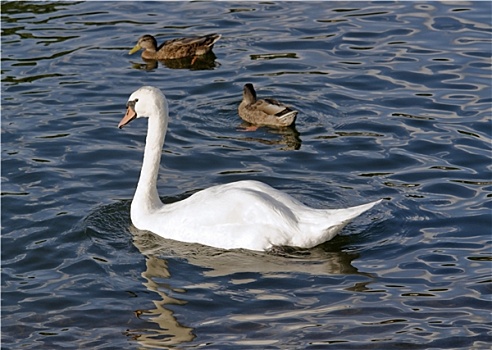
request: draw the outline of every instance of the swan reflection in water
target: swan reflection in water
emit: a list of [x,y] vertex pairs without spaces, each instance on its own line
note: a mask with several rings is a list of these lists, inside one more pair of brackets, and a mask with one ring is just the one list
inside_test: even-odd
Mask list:
[[[153,328],[129,330],[127,334],[143,345],[149,347],[162,347],[176,345],[192,341],[196,336],[196,330],[179,323],[173,311],[167,309],[168,305],[179,305],[185,309],[187,302],[171,297],[166,293],[166,289],[174,293],[188,293],[183,289],[172,289],[172,280],[165,257],[184,259],[188,263],[199,267],[205,277],[215,277],[228,276],[232,279],[239,273],[258,273],[264,276],[282,275],[294,273],[301,273],[319,276],[326,276],[343,274],[371,276],[360,272],[352,265],[352,261],[358,258],[359,254],[340,251],[339,247],[321,246],[310,249],[297,250],[293,248],[280,249],[273,253],[256,252],[243,249],[231,250],[223,250],[198,244],[175,241],[158,236],[148,231],[141,231],[130,224],[129,229],[132,235],[134,245],[146,259],[146,270],[141,274],[145,281],[144,285],[148,290],[157,294],[159,298],[153,301],[156,309],[150,310],[136,310],[137,317],[156,323],[160,329]],[[358,282],[346,290],[363,291],[369,280],[365,282]],[[213,289],[215,284],[211,283],[207,286]],[[333,251],[327,251],[327,247],[331,247]],[[158,282],[164,280],[170,281],[168,283]],[[191,280],[188,285],[194,286]],[[201,286],[203,281],[197,281]]]
[[[188,289],[201,285],[209,288],[211,294],[215,294],[214,288],[218,288],[223,293],[227,284],[232,282],[241,273],[259,274],[256,279],[263,277],[272,277],[292,278],[288,275],[299,273],[317,276],[346,275],[356,275],[368,277],[364,282],[358,279],[351,285],[346,286],[344,290],[363,292],[374,279],[370,274],[358,271],[351,262],[359,257],[358,253],[340,251],[346,245],[349,236],[340,237],[336,240],[311,249],[276,250],[276,254],[243,250],[224,250],[197,244],[180,242],[163,238],[147,231],[138,230],[130,222],[129,213],[130,201],[126,200],[100,207],[89,215],[83,222],[86,233],[100,244],[110,237],[110,242],[126,243],[130,233],[134,247],[145,257],[145,271],[141,272],[144,287],[150,292],[144,298],[153,302],[154,309],[134,309],[134,316],[143,322],[141,326],[127,330],[124,334],[146,348],[167,348],[193,341],[197,335],[197,329],[180,323],[170,305],[181,314],[186,315],[187,301],[172,296],[190,293],[187,289],[173,288],[173,277],[169,271],[167,258],[181,261],[198,267],[196,275],[202,274],[203,278],[187,281]],[[262,297],[253,283],[254,292],[248,289],[243,291],[255,299]],[[208,278],[224,277],[220,286],[213,283],[206,283]],[[277,290],[265,289],[263,295],[280,292]],[[178,199],[161,198],[166,202]],[[231,295],[236,292],[230,290]]]
[[[179,323],[173,311],[167,309],[168,305],[179,305],[186,309],[186,302],[171,297],[166,293],[166,289],[176,293],[186,293],[186,289],[172,289],[172,280],[165,257],[184,259],[190,264],[200,267],[205,277],[211,277],[230,276],[231,279],[239,273],[258,273],[265,276],[280,275],[295,273],[302,273],[320,276],[324,275],[351,274],[370,276],[360,272],[350,263],[360,255],[356,253],[341,252],[337,247],[332,251],[326,251],[322,246],[309,249],[282,248],[270,253],[251,251],[243,249],[231,250],[224,250],[198,244],[182,242],[166,239],[147,231],[141,231],[130,225],[129,229],[133,238],[133,244],[146,258],[146,271],[142,272],[145,281],[144,285],[148,290],[157,294],[160,298],[153,301],[156,308],[152,310],[140,310],[136,311],[137,316],[157,324],[159,329],[144,329],[130,330],[127,334],[143,345],[149,347],[160,347],[180,344],[192,341],[195,337],[194,329]],[[366,288],[362,285],[370,282],[358,282],[347,289],[361,291]],[[169,280],[167,284],[155,282],[156,280]],[[194,285],[191,280],[189,286]]]
[[[140,274],[145,280],[144,285],[148,290],[157,294],[159,298],[151,301],[155,304],[155,309],[147,310],[136,310],[135,314],[138,318],[158,324],[158,329],[152,328],[127,330],[126,335],[137,341],[146,347],[155,348],[160,348],[184,343],[192,341],[195,337],[193,333],[193,329],[182,325],[177,321],[173,311],[167,308],[168,305],[185,305],[186,302],[169,296],[164,290],[172,288],[167,284],[160,283],[156,281],[169,279],[170,275],[166,260],[158,258],[151,254],[144,254],[146,258],[146,270]],[[136,247],[139,248],[139,238],[134,241]],[[139,231],[132,226],[130,232]]]
[[[322,246],[309,249],[301,249],[286,247],[282,247],[268,253],[241,249],[225,250],[194,243],[181,242],[164,238],[150,232],[138,230],[132,224],[129,229],[133,236],[133,243],[142,254],[147,257],[168,257],[184,259],[189,263],[204,269],[204,276],[228,276],[243,272],[266,274],[304,273],[318,275],[353,274],[368,275],[359,271],[350,264],[360,254],[338,251],[326,251]],[[167,269],[158,275],[165,278],[170,278]]]

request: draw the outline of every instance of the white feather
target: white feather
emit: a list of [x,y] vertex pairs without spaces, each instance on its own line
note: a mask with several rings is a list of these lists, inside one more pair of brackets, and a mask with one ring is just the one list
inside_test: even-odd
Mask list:
[[[169,204],[163,204],[159,199],[156,185],[163,143],[167,128],[168,117],[167,102],[161,91],[153,87],[142,87],[130,96],[129,101],[135,101],[134,109],[138,117],[149,117],[148,130],[141,174],[131,206],[131,220],[137,229],[150,231],[166,238],[187,242],[194,242],[225,249],[242,248],[253,250],[267,250],[274,246],[286,245],[307,248],[313,247],[333,238],[348,222],[380,202],[381,200],[354,207],[341,209],[315,209],[308,207],[287,194],[258,181],[245,180],[211,187],[196,193],[184,200]],[[126,125],[121,121],[120,126]]]

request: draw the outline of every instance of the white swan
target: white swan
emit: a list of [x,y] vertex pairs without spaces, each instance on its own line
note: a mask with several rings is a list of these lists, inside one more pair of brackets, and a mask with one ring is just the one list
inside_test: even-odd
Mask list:
[[145,85],[130,95],[127,105],[127,112],[118,125],[120,129],[134,119],[140,117],[149,117],[148,129],[141,173],[131,207],[131,219],[135,227],[141,230],[147,230],[166,238],[187,242],[193,242],[224,249],[242,248],[260,251],[268,250],[275,246],[293,246],[305,248],[311,248],[333,238],[351,220],[380,202],[381,200],[354,207],[334,210],[309,208],[294,198],[261,182],[249,180],[214,186],[198,192],[181,201],[164,205],[159,198],[157,188],[157,179],[163,145],[168,123],[168,108],[166,98],[159,89]]

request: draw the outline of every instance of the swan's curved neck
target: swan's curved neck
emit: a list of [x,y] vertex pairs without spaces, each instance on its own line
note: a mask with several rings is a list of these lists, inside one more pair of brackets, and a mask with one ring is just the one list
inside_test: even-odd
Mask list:
[[162,150],[167,129],[167,108],[163,105],[155,109],[155,113],[160,115],[153,115],[148,118],[148,128],[142,167],[136,191],[132,204],[132,210],[143,211],[148,213],[163,206],[158,194],[157,187],[157,179],[159,171]]

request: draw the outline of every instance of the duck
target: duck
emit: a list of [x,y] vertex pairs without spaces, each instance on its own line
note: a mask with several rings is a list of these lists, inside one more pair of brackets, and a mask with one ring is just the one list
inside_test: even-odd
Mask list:
[[118,124],[119,130],[137,118],[148,117],[147,132],[141,169],[139,178],[130,208],[131,223],[139,230],[149,231],[162,237],[177,241],[200,244],[222,249],[245,249],[255,251],[268,251],[273,248],[289,246],[303,248],[312,248],[331,239],[338,233],[352,220],[382,201],[382,199],[356,206],[338,209],[320,209],[308,207],[290,195],[263,182],[247,179],[213,186],[203,189],[180,201],[163,204],[158,194],[157,183],[162,151],[168,126],[169,116],[167,99],[160,89],[152,86],[143,86],[131,94],[128,100],[126,113]]
[[274,99],[257,99],[256,91],[251,83],[246,83],[243,88],[243,97],[238,107],[238,114],[243,120],[251,124],[260,125],[279,127],[284,127],[292,125],[295,122],[298,111],[294,110],[280,102]]
[[215,43],[221,38],[220,34],[212,33],[204,36],[192,37],[178,38],[166,41],[159,46],[157,46],[157,42],[154,36],[147,34],[140,37],[137,43],[129,52],[130,56],[141,49],[143,50],[141,56],[143,59],[154,60],[167,60],[204,55],[211,51]]

